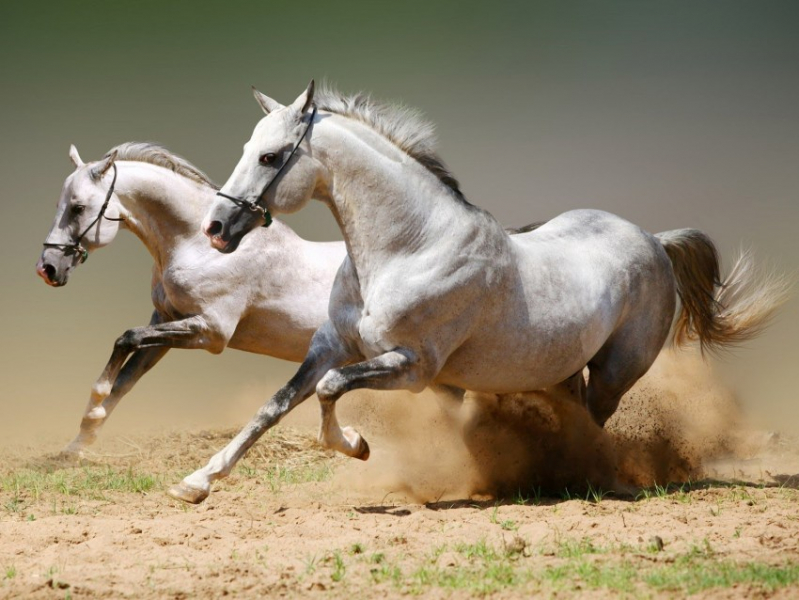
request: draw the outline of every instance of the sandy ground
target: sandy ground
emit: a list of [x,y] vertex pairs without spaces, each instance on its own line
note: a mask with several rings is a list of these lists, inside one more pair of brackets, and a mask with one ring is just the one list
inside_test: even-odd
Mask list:
[[360,397],[342,411],[342,421],[355,422],[372,444],[373,456],[364,464],[319,450],[307,428],[282,426],[268,433],[228,479],[218,483],[208,500],[196,508],[171,500],[163,490],[205,462],[235,431],[171,432],[104,439],[82,465],[65,464],[55,458],[56,444],[4,450],[0,481],[0,598],[168,598],[272,595],[382,598],[400,596],[522,598],[530,595],[608,597],[796,597],[799,593],[799,448],[795,440],[745,429],[728,392],[709,380],[704,368],[671,361],[661,364],[628,398],[606,432],[593,427],[575,404],[542,396],[509,399],[471,398],[453,413],[429,398]]

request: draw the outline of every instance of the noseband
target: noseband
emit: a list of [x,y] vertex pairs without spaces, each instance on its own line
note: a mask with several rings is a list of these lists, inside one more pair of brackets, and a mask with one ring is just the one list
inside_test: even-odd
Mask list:
[[107,217],[105,214],[114,190],[117,177],[117,168],[115,163],[111,163],[114,171],[112,182],[108,190],[103,204],[96,218],[84,229],[75,242],[70,244],[44,243],[44,247],[58,248],[67,256],[75,254],[79,254],[81,264],[87,260],[88,256],[88,251],[81,243],[89,230],[103,218],[110,221],[124,221],[124,218],[115,218]]
[[314,105],[310,120],[299,139],[292,149],[286,161],[280,166],[275,175],[265,186],[255,201],[251,202],[241,198],[231,196],[220,191],[215,194],[229,200],[238,206],[260,215],[265,221],[262,227],[269,227],[272,222],[271,214],[266,206],[262,206],[259,202],[291,161],[306,136],[314,120],[317,113],[317,109]]

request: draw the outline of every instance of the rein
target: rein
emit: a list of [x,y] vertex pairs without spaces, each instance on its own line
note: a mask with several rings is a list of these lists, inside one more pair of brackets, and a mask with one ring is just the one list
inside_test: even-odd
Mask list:
[[297,142],[292,149],[286,161],[282,164],[273,178],[268,181],[255,201],[251,202],[237,197],[231,196],[220,191],[215,194],[229,200],[238,206],[259,214],[265,221],[262,227],[269,227],[272,222],[272,217],[267,207],[259,204],[259,202],[291,161],[307,134],[317,114],[317,108],[314,106],[310,119],[305,129]]
[[124,218],[117,218],[107,217],[105,214],[111,198],[114,191],[117,178],[117,168],[115,163],[111,163],[114,171],[112,182],[108,190],[103,204],[97,216],[82,232],[74,243],[68,244],[49,243],[45,242],[42,246],[61,249],[65,255],[80,254],[80,264],[84,263],[88,257],[88,251],[81,243],[89,230],[103,218],[110,221],[124,221]]

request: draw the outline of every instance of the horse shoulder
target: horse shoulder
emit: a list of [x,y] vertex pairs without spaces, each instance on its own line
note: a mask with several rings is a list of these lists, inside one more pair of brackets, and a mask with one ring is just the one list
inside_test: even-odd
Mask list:
[[[497,289],[503,285],[504,278],[496,273],[496,264],[488,265],[486,261],[461,261],[455,256],[456,260],[399,263],[383,272],[383,277],[374,282],[367,295],[358,326],[358,333],[363,342],[375,352],[386,351],[399,346],[411,347],[418,352],[422,352],[419,342],[425,347],[424,354],[446,356],[466,337],[475,324],[481,320]],[[419,337],[420,331],[426,333],[421,341]]]

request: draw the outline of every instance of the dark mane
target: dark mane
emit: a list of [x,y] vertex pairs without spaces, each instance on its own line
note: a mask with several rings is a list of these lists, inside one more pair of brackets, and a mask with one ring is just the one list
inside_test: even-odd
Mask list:
[[549,221],[539,221],[520,227],[508,227],[504,230],[510,235],[514,235],[526,233],[536,230],[547,223]]

